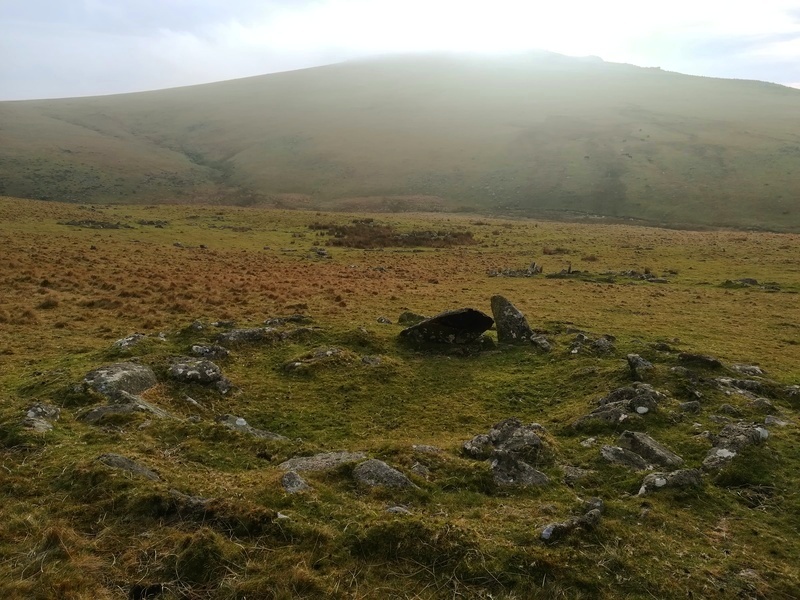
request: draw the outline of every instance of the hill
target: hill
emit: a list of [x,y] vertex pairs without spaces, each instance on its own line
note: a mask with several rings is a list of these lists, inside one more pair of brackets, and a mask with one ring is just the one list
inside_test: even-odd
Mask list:
[[600,216],[677,225],[800,229],[798,160],[800,156],[800,91],[761,82],[701,78],[653,69],[540,53],[500,58],[426,56],[381,58],[191,87],[105,97],[0,103],[0,194],[82,202],[213,201],[227,203],[384,210],[431,209],[574,217]]

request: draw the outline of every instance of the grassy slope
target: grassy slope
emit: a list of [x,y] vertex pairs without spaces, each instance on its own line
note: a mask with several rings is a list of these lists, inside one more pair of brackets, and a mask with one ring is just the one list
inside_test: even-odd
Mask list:
[[800,153],[800,92],[767,83],[700,78],[630,66],[536,55],[509,59],[472,59],[440,57],[394,58],[343,64],[187,88],[109,97],[0,104],[4,143],[0,149],[0,177],[6,193],[30,197],[114,201],[146,198],[274,202],[327,207],[390,208],[434,206],[450,209],[465,207],[532,214],[569,211],[676,224],[749,226],[788,229],[800,228],[796,200],[800,187],[796,166]]
[[[767,446],[741,455],[736,467],[697,491],[635,498],[641,476],[601,463],[597,449],[579,445],[588,434],[571,432],[566,425],[590,408],[592,400],[629,381],[623,355],[634,350],[658,363],[653,382],[674,395],[661,414],[637,425],[697,465],[709,445],[695,433],[722,428],[710,417],[721,403],[737,404],[749,420],[764,417],[708,385],[701,413],[686,419],[676,408],[685,393],[667,369],[676,359],[648,347],[654,339],[718,355],[727,362],[756,361],[781,383],[799,382],[800,273],[795,260],[800,243],[797,235],[725,232],[697,233],[608,225],[555,224],[424,215],[384,217],[402,228],[470,228],[479,245],[414,253],[331,248],[332,260],[311,258],[308,248],[322,240],[306,227],[314,221],[347,223],[350,216],[234,208],[118,206],[98,209],[0,198],[0,284],[0,425],[3,478],[0,487],[0,588],[6,597],[112,598],[138,583],[167,582],[167,598],[384,598],[388,597],[601,598],[792,598],[798,588],[798,473],[796,401],[775,400],[789,428],[774,428]],[[108,349],[112,341],[133,331],[168,332],[167,342],[151,341],[133,353],[161,372],[173,356],[208,334],[178,334],[192,319],[235,319],[245,325],[294,310],[302,303],[322,329],[309,341],[237,350],[220,365],[241,391],[225,399],[200,388],[161,384],[147,398],[185,420],[176,422],[129,418],[97,428],[75,420],[77,412],[96,400],[68,391],[90,368],[122,358]],[[415,353],[395,343],[400,327],[374,323],[380,313],[394,318],[405,308],[427,313],[466,304],[486,310],[494,292],[507,295],[558,344],[549,356],[518,348],[466,357]],[[554,482],[542,490],[503,492],[493,488],[483,464],[458,458],[459,443],[509,415],[546,425],[561,461],[599,471],[573,489],[561,484],[558,468],[544,467]],[[281,492],[277,463],[292,454],[342,448],[367,451],[405,470],[420,459],[431,468],[431,479],[414,478],[422,490],[405,494],[366,491],[353,485],[346,471],[307,477],[317,491],[301,498]],[[675,270],[668,284],[487,278],[487,267],[522,267],[534,259],[555,272],[568,262],[595,272],[630,269]],[[302,376],[283,373],[279,366],[310,348],[329,344],[385,358],[377,370],[356,362]],[[564,519],[593,494],[609,505],[600,528],[552,547],[536,539],[543,524]],[[217,413],[231,412],[298,442],[257,442],[228,432],[182,400],[188,394]],[[606,358],[569,355],[565,324],[618,337],[616,354]],[[16,426],[33,399],[56,403],[64,412],[54,431],[39,437]],[[163,483],[122,477],[93,461],[101,452],[122,452],[159,471]],[[223,499],[215,518],[173,513],[168,489]],[[742,277],[779,282],[783,292],[719,287],[721,280]],[[85,219],[130,223],[132,229],[94,230],[57,223]],[[446,451],[439,458],[419,457],[410,448],[417,443],[436,444]],[[388,515],[383,509],[397,501],[411,507],[414,517]],[[601,429],[595,433],[601,443],[612,443],[617,433]],[[163,229],[135,224],[138,219],[169,221]],[[568,255],[543,254],[544,247],[566,249]]]

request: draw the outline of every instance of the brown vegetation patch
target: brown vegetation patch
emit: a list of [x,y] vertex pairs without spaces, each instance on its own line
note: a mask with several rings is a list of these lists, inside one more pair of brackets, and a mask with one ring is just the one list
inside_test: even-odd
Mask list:
[[351,224],[344,225],[313,223],[308,228],[317,231],[324,231],[335,239],[328,240],[327,245],[362,249],[396,247],[428,247],[441,248],[465,245],[472,245],[477,243],[471,231],[423,230],[415,230],[408,232],[397,232],[393,226],[376,223],[370,218],[354,220]]

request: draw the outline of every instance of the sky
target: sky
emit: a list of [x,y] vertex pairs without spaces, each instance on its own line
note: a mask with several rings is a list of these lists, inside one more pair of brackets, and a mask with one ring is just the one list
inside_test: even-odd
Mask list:
[[0,100],[100,95],[182,86],[315,66],[376,55],[422,52],[518,53],[533,50],[546,50],[574,56],[598,56],[606,60],[706,76],[755,79],[800,87],[800,0],[675,0],[653,3],[640,0],[267,0],[0,0]]

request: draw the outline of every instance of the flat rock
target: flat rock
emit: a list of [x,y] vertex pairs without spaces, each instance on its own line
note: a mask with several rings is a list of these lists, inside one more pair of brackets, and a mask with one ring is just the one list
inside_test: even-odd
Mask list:
[[111,453],[107,453],[98,457],[97,461],[111,468],[124,471],[134,475],[140,476],[153,481],[159,481],[160,477],[154,472],[130,459],[118,454]]
[[747,447],[761,444],[769,438],[769,431],[761,424],[740,422],[726,425],[716,437],[714,445],[708,452],[702,465],[705,470],[716,470],[725,466],[740,452]]
[[112,400],[116,400],[124,393],[135,395],[143,392],[155,386],[157,382],[155,374],[150,367],[132,362],[123,362],[97,368],[89,372],[84,378],[83,383],[88,387]]
[[312,489],[300,475],[294,471],[288,471],[281,477],[281,485],[287,493],[294,494],[309,491]]
[[193,345],[191,348],[192,354],[208,360],[217,360],[227,358],[229,355],[229,350],[219,345],[214,344],[210,345]]
[[683,463],[683,459],[645,433],[628,431],[624,431],[619,437],[617,441],[619,446],[637,454],[651,463],[666,467],[671,467],[676,468]]
[[637,495],[642,496],[658,490],[672,488],[683,488],[698,487],[702,486],[702,474],[700,470],[696,469],[684,469],[666,473],[660,473],[660,472],[648,474],[644,479]]
[[286,471],[321,471],[334,469],[345,464],[361,461],[367,458],[366,453],[362,452],[354,452],[343,451],[337,452],[322,453],[313,456],[303,457],[295,457],[281,463],[279,467]]
[[494,322],[492,318],[480,311],[470,308],[462,308],[441,313],[405,329],[400,334],[401,338],[418,343],[459,344],[465,344],[477,341],[484,332],[491,328]]
[[494,480],[497,485],[503,487],[522,487],[541,486],[549,483],[549,478],[543,473],[537,470],[529,464],[511,453],[501,451],[496,453],[490,465]]
[[290,372],[305,372],[327,364],[335,364],[355,361],[356,357],[353,353],[348,350],[336,347],[326,347],[324,348],[318,348],[284,364],[284,370]]
[[277,440],[286,440],[284,436],[267,431],[258,429],[250,426],[244,418],[228,414],[217,417],[217,422],[232,430],[260,439]]
[[498,342],[508,344],[524,344],[529,343],[534,334],[525,317],[511,302],[501,295],[496,295],[491,297],[491,307],[497,330]]
[[740,364],[734,364],[729,367],[733,370],[743,375],[750,376],[762,376],[765,374],[764,370],[760,367],[756,365]]
[[600,452],[602,457],[609,462],[635,470],[647,470],[649,466],[646,460],[636,453],[621,447],[615,446],[603,445]]
[[183,383],[197,383],[205,385],[214,383],[221,380],[223,377],[220,367],[214,363],[206,359],[199,359],[183,357],[175,360],[170,367],[168,373],[171,379]]
[[359,464],[353,471],[353,476],[356,481],[369,487],[376,487],[380,486],[406,488],[417,487],[404,474],[382,461],[375,459],[370,459]]
[[92,424],[101,424],[105,421],[116,416],[123,415],[128,415],[138,413],[147,413],[159,418],[171,418],[170,414],[162,409],[155,406],[135,396],[128,396],[128,401],[93,408],[81,413],[78,417],[79,420]]

